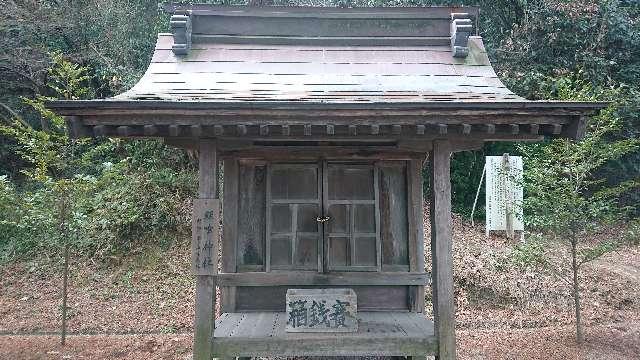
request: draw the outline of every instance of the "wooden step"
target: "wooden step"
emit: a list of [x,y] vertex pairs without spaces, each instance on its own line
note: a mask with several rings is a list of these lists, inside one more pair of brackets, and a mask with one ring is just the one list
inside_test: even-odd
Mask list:
[[434,354],[437,346],[432,321],[427,319],[423,314],[407,312],[358,312],[358,331],[353,333],[286,333],[285,328],[287,319],[285,312],[248,312],[244,313],[225,313],[217,319],[213,343],[215,357],[290,356],[421,356]]

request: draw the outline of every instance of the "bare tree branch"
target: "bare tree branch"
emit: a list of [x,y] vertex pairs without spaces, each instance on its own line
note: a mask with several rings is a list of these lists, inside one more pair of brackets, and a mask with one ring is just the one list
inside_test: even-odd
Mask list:
[[9,125],[11,125],[11,119],[14,119],[18,121],[23,125],[27,127],[32,128],[32,126],[25,121],[20,115],[4,103],[0,102],[0,108],[4,109],[7,113],[9,113],[11,117],[9,118],[2,116],[3,120]]

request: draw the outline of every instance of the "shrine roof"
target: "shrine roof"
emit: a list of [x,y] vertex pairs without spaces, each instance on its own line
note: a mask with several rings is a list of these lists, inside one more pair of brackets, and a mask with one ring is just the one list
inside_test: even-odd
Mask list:
[[469,39],[469,55],[465,58],[453,58],[449,46],[351,46],[264,44],[212,43],[193,44],[187,56],[178,56],[172,51],[173,39],[172,35],[160,34],[150,66],[145,75],[132,89],[114,98],[120,100],[210,101],[237,102],[275,101],[357,103],[365,102],[498,101],[523,100],[504,86],[491,67],[479,37]]
[[[270,7],[256,8],[201,5],[170,5],[172,34],[159,34],[151,62],[146,72],[136,85],[128,91],[109,99],[76,101],[55,101],[48,105],[63,115],[91,115],[156,111],[168,114],[172,111],[185,115],[189,112],[209,110],[211,114],[229,109],[280,110],[283,117],[287,111],[304,111],[310,109],[349,111],[357,109],[390,113],[407,110],[417,112],[431,109],[462,110],[493,110],[507,113],[543,111],[565,115],[577,115],[589,113],[604,106],[596,103],[532,102],[516,95],[501,82],[491,65],[481,38],[477,34],[478,8],[469,7],[391,8],[358,8],[354,9]],[[111,121],[109,125],[127,125],[127,121]]]

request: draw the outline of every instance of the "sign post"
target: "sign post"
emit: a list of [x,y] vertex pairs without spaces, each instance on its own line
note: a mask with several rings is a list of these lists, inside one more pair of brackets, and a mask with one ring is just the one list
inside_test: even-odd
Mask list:
[[524,231],[522,206],[523,196],[522,180],[523,168],[522,158],[518,156],[509,156],[509,154],[505,154],[501,156],[487,156],[485,165],[486,175],[486,236],[489,236],[490,231],[505,231],[508,238],[513,238],[515,231]]

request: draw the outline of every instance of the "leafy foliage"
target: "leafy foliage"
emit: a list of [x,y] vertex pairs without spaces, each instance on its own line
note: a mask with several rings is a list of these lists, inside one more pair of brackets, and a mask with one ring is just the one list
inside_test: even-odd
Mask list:
[[[4,200],[0,215],[0,230],[4,230],[0,239],[0,260],[38,253],[50,255],[60,250],[64,241],[59,230],[61,201],[69,207],[69,216],[64,220],[70,231],[74,247],[86,254],[111,254],[129,250],[151,239],[167,244],[172,241],[171,235],[183,228],[186,221],[183,208],[186,200],[193,192],[193,166],[183,152],[172,150],[155,141],[144,142],[111,140],[70,140],[66,131],[63,119],[43,106],[46,97],[39,96],[34,99],[25,99],[26,103],[33,107],[47,124],[46,129],[36,129],[16,119],[10,126],[0,126],[0,133],[17,143],[15,151],[29,166],[21,169],[26,178],[19,190],[5,176],[0,179],[0,198]],[[86,86],[88,69],[71,63],[58,54],[54,54],[52,67],[49,71],[53,92],[66,99],[75,99],[90,95],[90,91]]]
[[578,77],[563,77],[556,80],[554,88],[560,98],[568,100],[612,100],[612,105],[590,121],[585,139],[579,142],[563,139],[556,139],[549,143],[521,147],[527,165],[524,176],[525,192],[525,219],[531,228],[539,232],[539,238],[567,244],[568,257],[562,258],[548,253],[544,247],[533,245],[528,248],[537,249],[535,260],[571,285],[575,304],[577,341],[582,342],[580,291],[580,267],[617,248],[623,239],[615,238],[603,238],[588,242],[589,235],[598,231],[606,224],[624,219],[632,208],[619,203],[621,196],[628,191],[640,188],[640,177],[611,185],[597,175],[599,171],[611,161],[638,150],[640,146],[640,140],[629,138],[617,139],[615,134],[621,130],[621,122],[616,112],[615,100],[620,92],[620,88],[602,89],[594,86]]
[[[3,178],[2,196],[18,204],[15,210],[3,209],[2,220],[24,235],[0,236],[0,247],[14,247],[10,254],[31,254],[37,246],[30,239],[52,238],[27,225],[41,221],[48,230],[56,227],[52,220],[55,195],[51,183],[64,179],[78,183],[78,218],[88,236],[82,245],[105,254],[132,246],[138,239],[173,233],[184,227],[182,204],[193,190],[193,181],[181,182],[193,176],[194,165],[188,155],[155,142],[100,140],[70,142],[64,131],[63,120],[44,109],[42,96],[69,98],[102,98],[116,94],[133,85],[147,67],[157,32],[168,30],[168,16],[161,12],[159,2],[146,0],[90,0],[78,2],[20,1],[8,0],[3,8],[5,15],[0,21],[0,48],[10,50],[0,53],[0,118],[5,125],[0,136],[0,174]],[[532,99],[616,99],[606,116],[616,118],[613,130],[604,132],[602,140],[638,139],[640,125],[640,3],[631,1],[603,0],[468,1],[402,0],[251,0],[252,5],[382,6],[477,5],[482,9],[479,28],[490,57],[501,79],[519,95]],[[481,151],[458,153],[452,159],[453,210],[465,215],[469,214],[486,155],[499,155],[505,152],[518,155],[521,151],[541,157],[554,155],[556,150],[573,151],[572,145],[554,143],[525,147],[497,143],[486,145]],[[607,159],[594,170],[587,192],[596,193],[599,186],[614,188],[631,183],[640,176],[640,150],[631,150]],[[621,191],[614,204],[626,211],[640,200],[640,191]],[[208,3],[243,4],[242,0],[214,1]],[[614,205],[605,201],[603,209]],[[104,219],[97,223],[98,211]]]

